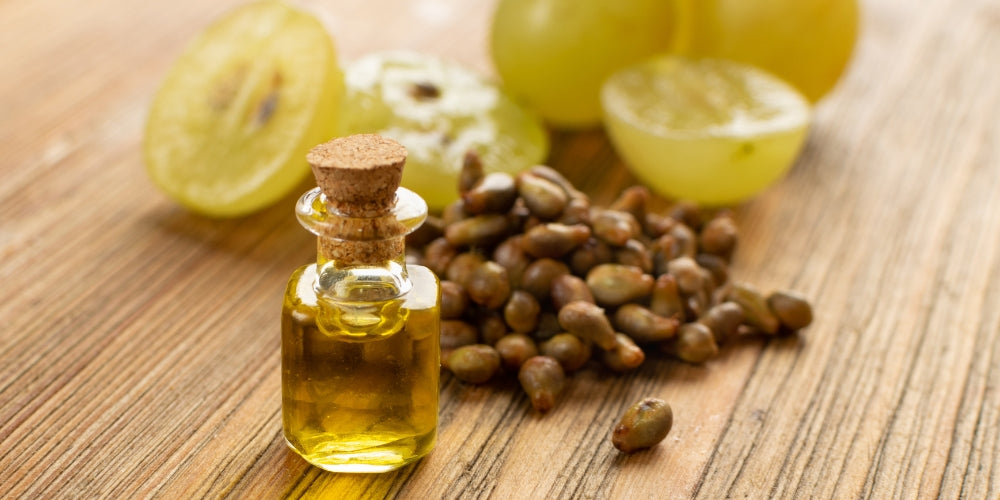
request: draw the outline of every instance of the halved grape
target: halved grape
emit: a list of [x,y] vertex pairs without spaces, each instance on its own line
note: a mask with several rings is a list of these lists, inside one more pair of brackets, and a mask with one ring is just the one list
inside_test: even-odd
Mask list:
[[792,87],[776,77],[754,67],[730,61],[709,59],[699,60],[666,55],[623,70],[608,79],[602,90],[606,127],[617,150],[635,175],[662,195],[714,205],[732,204],[750,197],[780,178],[793,163],[805,139],[811,114],[809,102]]
[[322,26],[314,17],[277,1],[266,0],[243,6],[224,16],[199,35],[175,63],[154,99],[146,127],[144,148],[148,173],[155,184],[174,200],[201,214],[224,217],[244,215],[271,204],[288,193],[310,172],[304,157],[309,148],[332,137],[336,130],[336,117],[343,90],[342,76],[337,66],[333,43]]
[[548,135],[536,117],[519,106],[497,88],[469,69],[426,55],[407,52],[372,53],[346,66],[347,95],[342,110],[342,134],[376,133],[395,139],[407,148],[408,156],[401,185],[419,193],[433,210],[440,209],[457,198],[457,178],[466,153],[471,150],[478,153],[485,171],[514,173],[544,161],[548,152]]

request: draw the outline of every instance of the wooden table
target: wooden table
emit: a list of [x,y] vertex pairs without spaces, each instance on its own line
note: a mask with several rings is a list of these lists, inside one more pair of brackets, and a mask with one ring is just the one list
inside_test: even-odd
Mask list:
[[[994,0],[866,0],[863,27],[852,68],[840,87],[820,106],[806,150],[788,178],[736,211],[744,235],[734,261],[737,278],[768,288],[796,288],[814,300],[817,320],[801,337],[734,344],[702,368],[656,357],[632,374],[614,377],[593,369],[577,375],[555,411],[543,417],[533,412],[512,380],[476,388],[444,376],[439,446],[417,465],[384,475],[338,475],[315,469],[288,450],[280,435],[279,310],[282,289],[291,270],[314,257],[313,239],[294,222],[291,197],[257,215],[235,220],[211,220],[190,214],[161,195],[147,180],[141,157],[142,128],[152,94],[172,61],[196,32],[238,1],[192,2],[9,0],[0,4],[0,486],[1,495],[26,498],[245,497],[368,497],[629,498],[998,497],[1000,491],[1000,83],[1000,5]],[[380,48],[407,47],[445,55],[489,72],[486,33],[492,2],[335,0],[302,2],[325,21],[346,60]],[[556,134],[551,162],[603,204],[632,180],[601,132]],[[610,445],[610,431],[623,409],[644,395],[666,398],[675,408],[675,427],[664,443],[651,450],[624,457]]]

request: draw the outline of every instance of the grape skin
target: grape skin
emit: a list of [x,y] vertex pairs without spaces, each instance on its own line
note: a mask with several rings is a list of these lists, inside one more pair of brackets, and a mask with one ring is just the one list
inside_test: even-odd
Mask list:
[[685,30],[691,36],[687,42],[689,55],[724,58],[754,65],[763,68],[793,84],[812,102],[816,102],[830,91],[841,77],[851,57],[857,36],[859,9],[857,0],[681,0],[689,10]]
[[538,112],[546,121],[557,127],[581,128],[599,125],[601,115],[599,97],[600,87],[606,77],[618,69],[670,48],[674,41],[675,14],[673,2],[661,0],[579,1],[575,0],[501,0],[494,15],[491,39],[493,61],[508,90]]

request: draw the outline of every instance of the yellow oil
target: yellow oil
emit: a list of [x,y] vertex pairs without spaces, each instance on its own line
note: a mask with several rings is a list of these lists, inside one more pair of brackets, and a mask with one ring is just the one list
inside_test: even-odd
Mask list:
[[440,360],[439,337],[439,285],[435,275],[421,266],[407,266],[413,289],[400,298],[379,302],[334,302],[317,297],[314,287],[316,280],[316,264],[298,268],[291,278],[285,295],[282,315],[283,417],[284,435],[290,446],[309,462],[323,469],[338,472],[379,472],[392,470],[417,460],[432,450],[436,439]]

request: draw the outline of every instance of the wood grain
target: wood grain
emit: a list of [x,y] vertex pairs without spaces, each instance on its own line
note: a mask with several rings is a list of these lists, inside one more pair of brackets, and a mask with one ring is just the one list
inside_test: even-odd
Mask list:
[[[439,445],[418,464],[384,475],[336,475],[309,466],[286,448],[280,433],[278,306],[290,270],[314,257],[313,239],[294,222],[292,196],[250,218],[212,221],[186,213],[159,194],[146,179],[141,158],[142,126],[150,99],[170,63],[196,32],[238,1],[161,3],[102,0],[80,3],[14,0],[0,3],[0,282],[0,496],[19,498],[250,497],[427,498],[999,498],[1000,492],[1000,86],[1000,5],[994,0],[865,1],[862,33],[851,72],[819,109],[806,150],[788,178],[736,211],[743,233],[734,271],[737,278],[768,288],[800,289],[816,303],[817,320],[801,337],[727,346],[718,359],[699,367],[657,358],[624,377],[590,370],[575,376],[556,410],[544,417],[533,412],[513,380],[478,388],[444,377]],[[413,48],[444,55],[489,73],[486,33],[493,2],[336,0],[303,2],[329,27],[345,60],[383,48]],[[551,163],[603,204],[633,180],[600,131],[555,133]],[[666,398],[675,409],[675,426],[662,446],[623,456],[610,446],[609,432],[624,408],[645,395]]]

